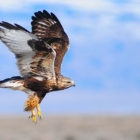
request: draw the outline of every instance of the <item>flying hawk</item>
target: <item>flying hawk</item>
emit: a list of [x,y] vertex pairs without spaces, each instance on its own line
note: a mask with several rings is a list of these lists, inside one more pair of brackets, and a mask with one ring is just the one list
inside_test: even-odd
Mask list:
[[[30,32],[21,26],[17,24],[13,25],[4,21],[0,23],[1,28],[0,29],[0,39],[9,49],[9,50],[15,54],[19,71],[22,77],[18,76],[6,79],[0,82],[0,88],[10,88],[14,90],[20,90],[25,92],[28,94],[28,98],[25,103],[24,111],[29,111],[32,113],[30,117],[35,123],[37,120],[36,115],[41,118],[40,104],[46,94],[52,91],[56,91],[65,89],[75,85],[73,80],[69,78],[65,77],[61,75],[61,65],[64,57],[69,48],[69,39],[57,17],[53,13],[49,13],[45,10],[36,12],[32,18],[32,23],[31,21],[32,28],[32,32]],[[35,107],[38,110],[35,113]]]

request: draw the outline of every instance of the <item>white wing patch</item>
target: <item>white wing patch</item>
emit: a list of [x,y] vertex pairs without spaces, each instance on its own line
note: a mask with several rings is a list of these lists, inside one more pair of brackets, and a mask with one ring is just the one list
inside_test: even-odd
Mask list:
[[43,81],[45,79],[42,77],[36,76],[33,78],[39,81]]
[[35,57],[35,53],[32,49],[28,44],[28,40],[29,40],[33,39],[38,40],[36,36],[28,32],[22,30],[18,30],[10,29],[0,28],[0,39],[1,39],[3,43],[5,43],[8,48],[16,55],[17,59],[17,65],[19,69],[20,74],[23,76],[24,76],[28,75],[31,70],[30,65],[30,64],[33,60],[34,55]]
[[27,45],[27,41],[33,39],[38,40],[36,36],[30,33],[26,32],[22,30],[13,30],[5,29],[1,28],[0,31],[0,38],[7,46],[14,54],[21,54],[29,52],[32,52],[32,50],[28,44]]

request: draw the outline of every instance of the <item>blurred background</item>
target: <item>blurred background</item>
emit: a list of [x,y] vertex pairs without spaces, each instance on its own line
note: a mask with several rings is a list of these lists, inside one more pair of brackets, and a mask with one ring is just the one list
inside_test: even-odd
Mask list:
[[[17,127],[22,126],[20,122],[25,122],[26,126],[30,130],[37,129],[38,134],[34,137],[24,130],[24,125],[20,133],[28,139],[43,139],[47,137],[50,140],[57,139],[66,140],[83,140],[81,139],[94,140],[125,140],[123,139],[138,140],[140,139],[140,89],[140,54],[140,1],[138,0],[5,0],[7,1],[0,0],[0,21],[6,21],[12,23],[17,23],[31,31],[31,17],[34,12],[45,9],[49,12],[53,12],[58,17],[70,39],[70,49],[65,57],[62,67],[62,74],[73,79],[77,86],[63,91],[49,93],[40,105],[44,116],[43,120],[36,127],[25,117],[28,117],[28,113],[23,112],[24,103],[27,97],[25,93],[18,91],[14,91],[6,89],[0,89],[0,113],[1,117],[0,121],[3,122],[3,128],[5,128],[0,134],[0,139],[4,130],[17,123]],[[3,43],[0,43],[0,80],[10,77],[19,75],[16,65],[16,61],[14,55],[7,49]],[[5,137],[5,139],[19,139],[16,132],[10,130],[13,137]],[[53,132],[57,132],[56,138],[53,136]],[[45,129],[48,133],[41,131]],[[43,136],[39,137],[40,132]],[[64,127],[60,128],[62,123]],[[51,125],[52,129],[50,131],[49,129]],[[72,130],[76,130],[74,134]],[[73,127],[74,129],[69,129]]]

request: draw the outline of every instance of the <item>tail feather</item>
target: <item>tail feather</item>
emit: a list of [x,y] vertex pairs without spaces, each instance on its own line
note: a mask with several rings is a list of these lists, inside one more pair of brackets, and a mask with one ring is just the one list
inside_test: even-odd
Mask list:
[[23,83],[23,78],[18,76],[16,77],[9,78],[1,81],[0,82],[0,88],[11,88],[15,90],[21,88],[19,87],[23,87],[24,81]]

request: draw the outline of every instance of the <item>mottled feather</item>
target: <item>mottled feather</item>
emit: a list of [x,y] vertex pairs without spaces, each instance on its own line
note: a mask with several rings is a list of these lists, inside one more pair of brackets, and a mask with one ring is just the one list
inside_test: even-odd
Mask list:
[[51,46],[44,42],[39,40],[36,36],[29,32],[25,29],[19,25],[13,25],[9,23],[5,22],[0,23],[0,26],[4,27],[2,28],[0,28],[0,38],[6,45],[16,56],[17,60],[17,64],[21,75],[25,77],[29,77],[33,75],[36,75],[43,76],[49,79],[55,76],[54,68],[55,52],[53,48]]

